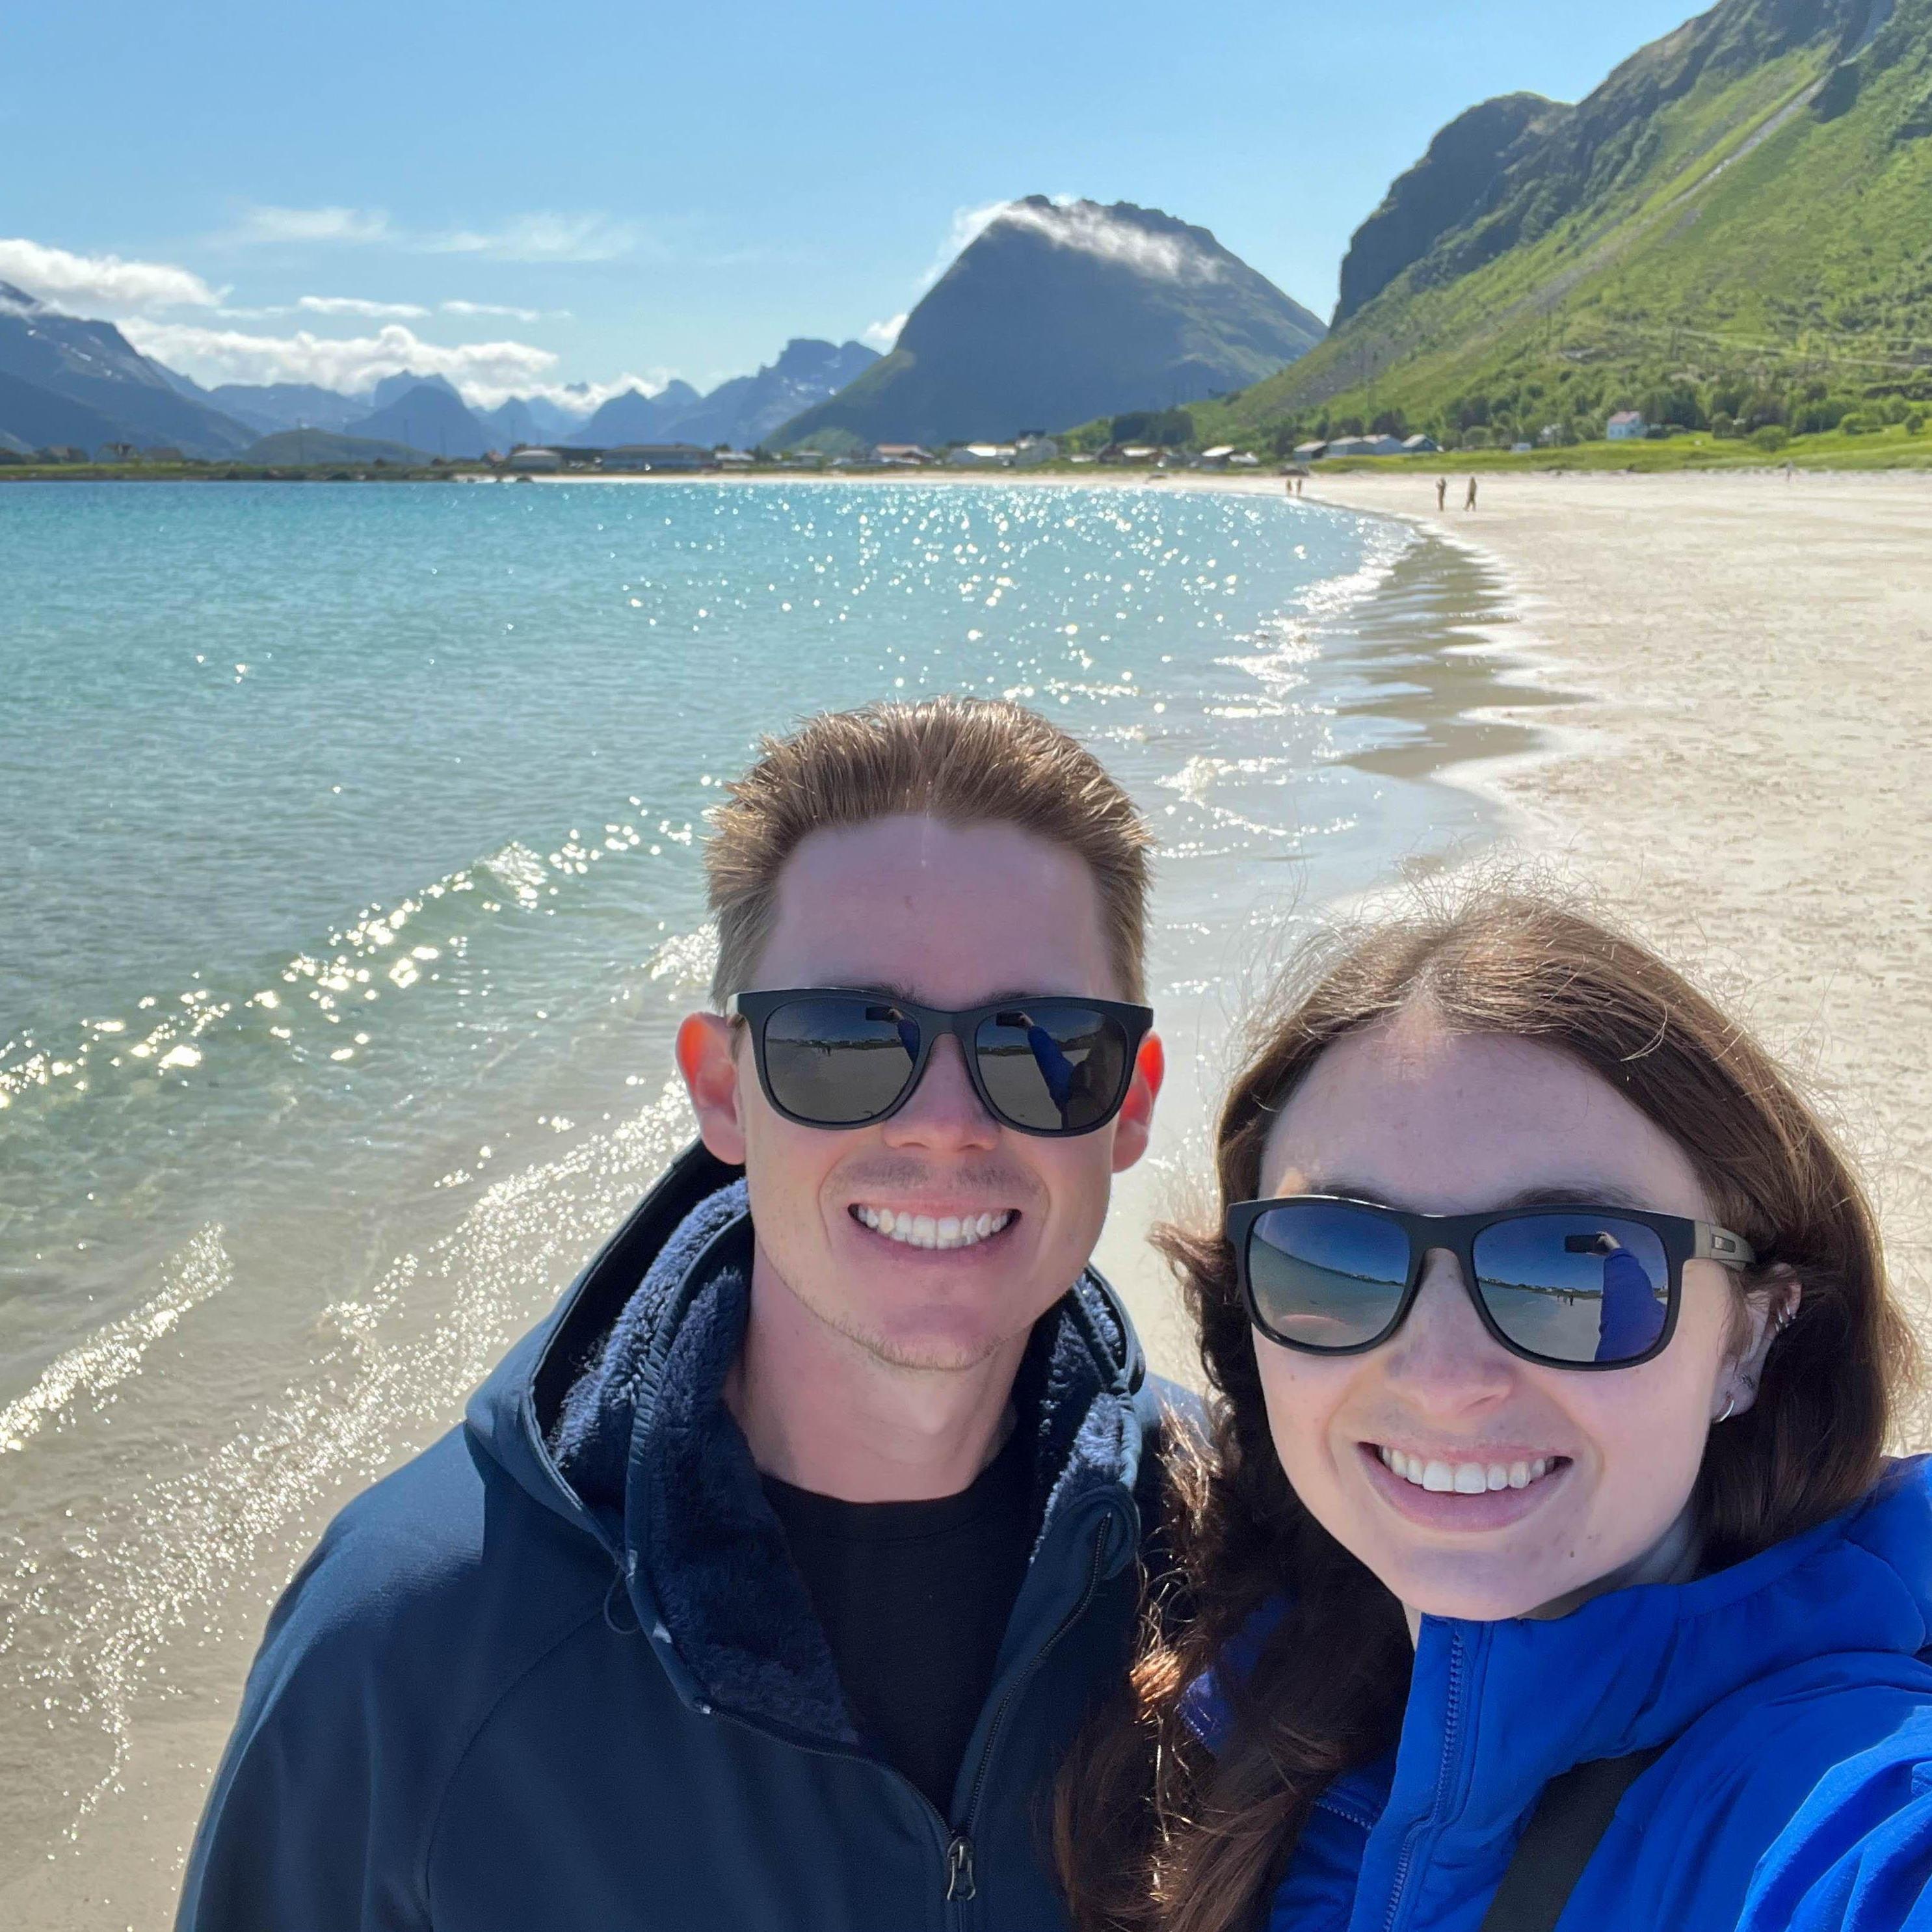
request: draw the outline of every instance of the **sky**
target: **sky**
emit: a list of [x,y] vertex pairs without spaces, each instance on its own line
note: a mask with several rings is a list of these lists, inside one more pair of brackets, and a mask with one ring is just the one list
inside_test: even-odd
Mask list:
[[513,393],[602,397],[681,376],[701,389],[770,362],[794,335],[890,344],[895,326],[990,209],[1029,193],[1140,202],[1201,225],[1298,301],[1327,316],[1349,235],[1444,122],[1483,98],[1522,88],[1574,100],[1638,46],[1688,17],[1687,0],[709,0],[702,6],[592,0],[546,8],[507,0],[332,0],[325,7],[98,0],[86,8],[14,8],[0,16],[0,277],[74,313],[112,316],[142,349],[204,382],[309,380],[356,392],[400,368],[442,374],[485,407]]

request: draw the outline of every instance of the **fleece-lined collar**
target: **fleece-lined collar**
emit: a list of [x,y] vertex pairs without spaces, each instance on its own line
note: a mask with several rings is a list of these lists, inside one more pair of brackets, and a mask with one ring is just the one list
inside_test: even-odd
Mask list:
[[[816,1741],[850,1747],[858,1742],[829,1648],[738,1426],[724,1402],[724,1383],[741,1349],[749,1304],[753,1232],[742,1181],[703,1199],[675,1228],[562,1402],[549,1436],[549,1462],[565,1488],[623,1556],[633,1599],[646,1630],[692,1701],[725,1708]],[[1035,1436],[1034,1472],[1040,1548],[1104,1494],[1124,1514],[1138,1470],[1142,1428],[1133,1400],[1144,1372],[1137,1342],[1104,1283],[1089,1272],[1036,1327],[1015,1387],[1016,1406]],[[1133,1538],[1116,1538],[1114,1564],[1126,1560]]]

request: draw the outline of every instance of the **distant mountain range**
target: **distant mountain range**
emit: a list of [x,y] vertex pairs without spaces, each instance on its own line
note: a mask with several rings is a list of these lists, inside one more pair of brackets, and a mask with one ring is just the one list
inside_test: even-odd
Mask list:
[[1310,356],[1234,398],[1192,410],[1196,438],[1288,448],[1298,439],[1364,428],[1428,431],[1449,445],[1600,436],[1608,412],[1631,409],[1654,427],[1769,437],[1900,421],[1932,399],[1932,0],[1725,0],[1633,54],[1574,106],[1515,94],[1480,104],[1448,124],[1357,232],[1343,265],[1334,332]]
[[777,361],[750,376],[730,380],[703,397],[688,385],[676,380],[652,398],[633,390],[607,403],[568,439],[575,445],[608,446],[613,443],[676,440],[712,448],[726,443],[746,448],[758,446],[800,412],[834,395],[880,359],[878,352],[855,340],[838,346],[822,340],[796,338],[788,343]]
[[1036,196],[1008,205],[964,250],[908,317],[893,350],[829,400],[802,412],[772,434],[777,446],[811,442],[829,447],[888,441],[938,443],[1061,428],[1102,414],[1178,404],[1248,386],[1292,363],[1322,340],[1323,322],[1222,246],[1208,230],[1135,204],[1059,203]]
[[789,417],[833,394],[878,357],[862,344],[794,339],[773,364],[724,382],[706,395],[680,380],[650,396],[634,389],[608,401],[585,418],[543,398],[512,398],[488,412],[470,409],[443,376],[403,372],[382,378],[368,394],[354,397],[308,383],[225,384],[210,390],[135,350],[112,324],[63,316],[8,284],[0,283],[0,449],[23,454],[51,445],[72,446],[92,454],[106,444],[176,447],[190,458],[242,456],[266,464],[302,461],[287,451],[321,444],[288,442],[286,432],[317,432],[364,446],[305,460],[373,461],[375,457],[467,459],[523,443],[566,440],[580,447],[671,440],[752,448]]

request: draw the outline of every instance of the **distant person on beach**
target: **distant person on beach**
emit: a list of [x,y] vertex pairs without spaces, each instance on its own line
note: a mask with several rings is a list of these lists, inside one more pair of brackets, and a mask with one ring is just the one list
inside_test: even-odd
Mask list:
[[1049,1780],[1084,1711],[1124,1682],[1174,1418],[1118,1298],[1089,1264],[1115,1174],[1143,1154],[1163,1067],[1142,988],[1151,836],[1129,799],[1088,752],[1046,719],[1008,703],[946,698],[818,717],[764,749],[716,812],[705,860],[719,942],[712,1009],[684,1019],[675,1051],[701,1136],[632,1213],[559,1304],[472,1398],[465,1424],[346,1508],[275,1608],[190,1859],[181,1932],[651,1928],[651,1932],[862,1932],[943,1925],[1058,1932],[1066,1919],[1037,1828]]
[[1446,477],[1438,477],[1435,485],[1438,514],[1445,509],[1447,484]]
[[1465,502],[1463,507],[1466,511],[1473,510],[1476,507],[1478,497],[1478,480],[1473,474],[1468,477]]
[[1888,1288],[1871,1207],[1826,1130],[1773,1060],[1688,981],[1630,938],[1537,897],[1492,892],[1320,942],[1260,1022],[1219,1120],[1216,1222],[1166,1233],[1219,1406],[1210,1456],[1178,1529],[1173,1596],[1191,1615],[1150,1634],[1126,1698],[1092,1730],[1060,1780],[1055,1838],[1082,1932],[1403,1926],[1411,1932],[1614,1928],[1616,1932],[1902,1932],[1932,1924],[1932,1464],[1884,1453],[1912,1382],[1910,1331]]

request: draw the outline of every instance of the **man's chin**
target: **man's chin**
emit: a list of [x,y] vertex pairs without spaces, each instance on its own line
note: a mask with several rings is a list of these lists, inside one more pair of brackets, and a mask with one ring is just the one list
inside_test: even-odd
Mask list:
[[1015,1338],[985,1324],[961,1321],[955,1310],[926,1321],[898,1319],[889,1326],[874,1327],[844,1321],[832,1323],[847,1339],[883,1364],[898,1370],[939,1373],[969,1372],[995,1357]]

